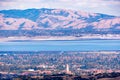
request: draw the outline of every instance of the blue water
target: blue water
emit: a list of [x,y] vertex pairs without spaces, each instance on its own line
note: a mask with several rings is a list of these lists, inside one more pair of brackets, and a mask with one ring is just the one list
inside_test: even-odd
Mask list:
[[111,50],[109,51],[116,50],[120,50],[120,40],[81,40],[77,41],[32,41],[16,42],[0,42],[0,51],[92,51],[107,50]]

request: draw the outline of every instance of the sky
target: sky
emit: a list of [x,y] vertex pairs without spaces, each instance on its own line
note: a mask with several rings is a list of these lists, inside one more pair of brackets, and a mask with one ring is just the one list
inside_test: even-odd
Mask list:
[[0,0],[0,10],[16,9],[22,9],[37,8],[45,8],[60,9],[66,9],[79,10],[88,12],[99,13],[107,14],[111,15],[120,16],[120,0]]

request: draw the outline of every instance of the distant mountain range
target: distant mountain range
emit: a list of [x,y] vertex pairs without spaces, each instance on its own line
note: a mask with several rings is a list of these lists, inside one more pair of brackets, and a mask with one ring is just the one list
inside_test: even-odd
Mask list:
[[[1,10],[0,13],[0,36],[6,34],[7,36],[11,34],[11,35],[15,34],[14,35],[20,34],[18,35],[33,35],[31,36],[38,35],[66,35],[86,33],[97,33],[102,34],[106,33],[119,34],[120,32],[120,17],[113,16],[104,14],[94,13],[89,13],[81,11],[68,10],[64,9],[51,9],[43,8],[41,9],[35,9],[17,10]],[[8,32],[9,34],[6,33]]]

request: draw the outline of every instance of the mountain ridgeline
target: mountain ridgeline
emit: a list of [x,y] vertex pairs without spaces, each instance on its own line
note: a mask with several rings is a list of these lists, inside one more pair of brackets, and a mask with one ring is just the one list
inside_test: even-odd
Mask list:
[[49,9],[43,8],[41,9],[35,9],[17,10],[1,10],[0,13],[0,37],[18,36],[76,36],[82,34],[120,34],[120,17],[112,16],[104,14],[94,13],[89,13],[81,11],[68,10],[64,9]]

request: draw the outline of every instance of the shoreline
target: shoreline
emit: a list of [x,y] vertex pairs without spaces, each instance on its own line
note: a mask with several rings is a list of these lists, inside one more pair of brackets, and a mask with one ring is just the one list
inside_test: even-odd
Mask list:
[[17,42],[31,41],[73,41],[86,40],[120,40],[120,37],[106,37],[96,36],[98,37],[93,36],[85,37],[86,36],[81,37],[69,36],[53,36],[55,37],[51,36],[44,36],[30,37],[22,36],[20,37],[4,37],[0,38],[0,42],[15,42],[19,41]]

